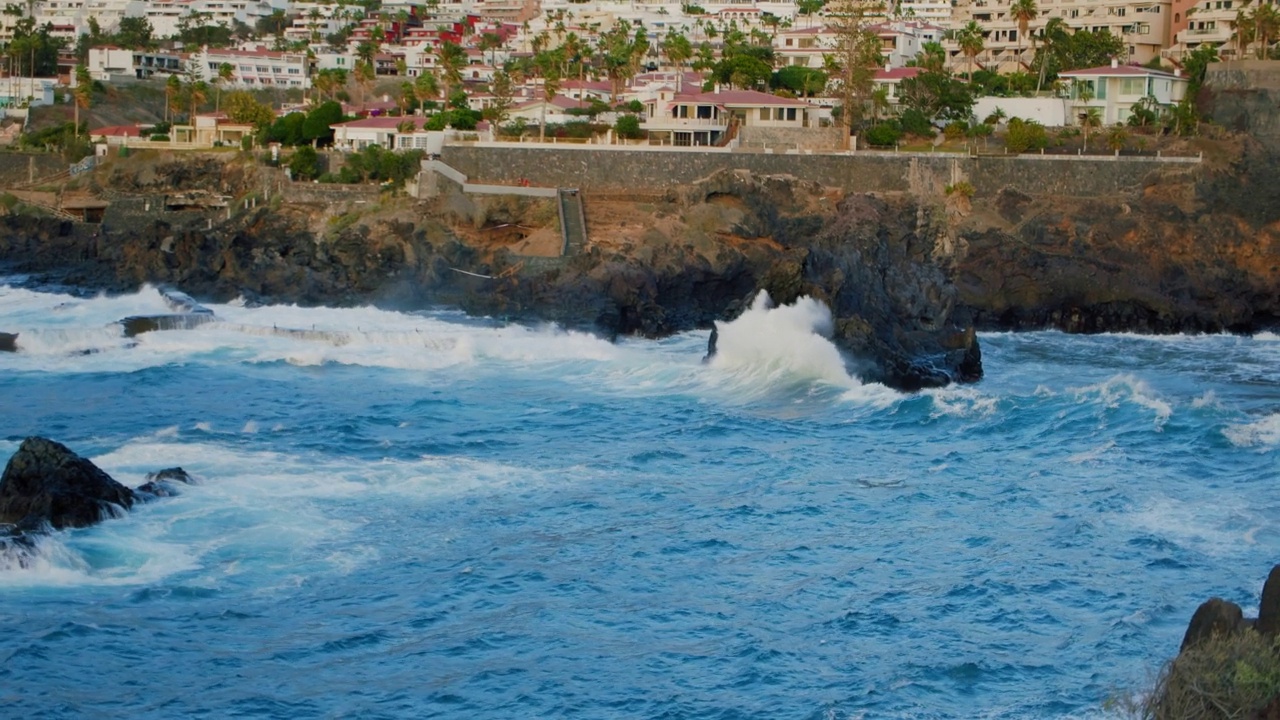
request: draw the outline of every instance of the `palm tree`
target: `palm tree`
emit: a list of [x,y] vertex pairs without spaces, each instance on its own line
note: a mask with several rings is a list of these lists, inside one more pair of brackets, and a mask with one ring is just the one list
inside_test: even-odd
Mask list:
[[1019,33],[1018,42],[1018,54],[1020,66],[1024,64],[1022,60],[1022,42],[1028,31],[1030,22],[1038,16],[1038,10],[1035,0],[1014,0],[1009,9],[1008,16],[1016,21]]
[[74,116],[75,134],[78,135],[80,126],[79,112],[82,107],[87,110],[91,106],[92,96],[92,86],[93,82],[88,70],[84,65],[76,65],[75,70],[76,87],[73,91],[74,99]]
[[[1254,41],[1254,25],[1248,11],[1243,8],[1238,10],[1235,18],[1232,22],[1234,34],[1234,38],[1237,48],[1237,53],[1239,57],[1243,58],[1249,45]],[[1243,5],[1248,5],[1247,0]]]
[[956,41],[961,51],[966,57],[969,68],[968,77],[970,83],[973,79],[974,59],[984,48],[983,28],[975,21],[971,20],[957,32]]
[[182,81],[178,75],[170,75],[166,83],[166,122],[176,121],[176,115],[182,106]]
[[1046,77],[1048,64],[1051,58],[1054,45],[1058,38],[1066,35],[1066,22],[1060,17],[1051,17],[1040,31],[1041,38],[1040,51],[1045,53],[1045,57],[1039,58],[1040,63],[1036,90],[1037,94],[1041,91]]
[[1083,148],[1086,153],[1090,128],[1100,124],[1100,115],[1098,109],[1088,105],[1095,98],[1094,87],[1090,81],[1077,81],[1074,86],[1077,100],[1082,109],[1080,117],[1083,133]]
[[221,63],[218,67],[217,72],[213,80],[215,87],[217,91],[215,103],[215,111],[220,111],[220,103],[221,87],[222,83],[230,83],[234,78],[234,67],[229,63]]
[[490,52],[490,67],[496,64],[496,55],[494,51],[503,45],[502,38],[496,33],[490,32],[486,32],[481,35],[478,47],[482,53],[488,51]]
[[446,40],[441,46],[439,54],[440,65],[443,71],[443,77],[445,82],[444,95],[447,102],[452,93],[462,85],[462,70],[467,61],[466,54],[462,47]]
[[[425,71],[418,76],[414,83],[414,93],[421,106],[438,96],[440,92],[438,81],[434,73],[429,71]],[[423,109],[421,114],[425,114],[425,109]]]
[[1255,35],[1259,43],[1258,52],[1258,59],[1266,59],[1269,47],[1269,41],[1280,32],[1280,14],[1272,4],[1262,4],[1255,8],[1252,14]]
[[560,88],[560,80],[556,66],[553,62],[548,62],[541,69],[543,73],[543,88],[544,96],[541,108],[541,114],[539,130],[539,142],[545,142],[546,111],[546,106],[554,100]]
[[192,83],[188,87],[188,96],[191,108],[189,122],[194,125],[196,115],[200,106],[207,100],[208,84],[203,81],[197,81]]

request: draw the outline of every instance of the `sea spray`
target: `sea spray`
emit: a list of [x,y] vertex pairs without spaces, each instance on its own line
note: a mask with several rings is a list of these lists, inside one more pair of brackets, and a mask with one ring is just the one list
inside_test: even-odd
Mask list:
[[861,383],[848,372],[843,356],[830,339],[833,331],[833,322],[830,310],[825,304],[808,296],[799,297],[793,305],[776,306],[766,291],[762,290],[755,298],[750,308],[734,320],[717,324],[718,335],[717,350],[711,364],[715,368],[748,376],[753,381],[766,383],[819,381],[840,387],[852,387]]

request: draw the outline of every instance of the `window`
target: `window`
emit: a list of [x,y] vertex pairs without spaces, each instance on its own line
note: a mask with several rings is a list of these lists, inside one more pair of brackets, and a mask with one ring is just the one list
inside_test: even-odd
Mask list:
[[786,112],[786,119],[789,121],[795,121],[797,116],[796,115],[796,108],[788,108]]
[[1145,95],[1147,87],[1147,78],[1123,78],[1120,82],[1120,95]]
[[771,117],[769,108],[760,108],[759,113],[759,119],[763,121],[768,121]]

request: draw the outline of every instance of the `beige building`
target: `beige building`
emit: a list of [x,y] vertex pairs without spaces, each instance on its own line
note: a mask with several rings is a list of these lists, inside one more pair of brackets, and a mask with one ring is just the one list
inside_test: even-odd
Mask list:
[[[1173,0],[1039,0],[1038,15],[1030,24],[1028,35],[1035,35],[1052,18],[1060,18],[1072,30],[1107,31],[1123,40],[1126,54],[1117,59],[1122,63],[1144,63],[1159,56],[1172,42],[1172,16]],[[1010,0],[958,0],[953,12],[952,27],[961,27],[971,20],[976,21],[985,31],[985,50],[974,59],[980,67],[1005,72],[1028,69],[1034,57],[1032,37],[1019,37],[1018,23],[1009,14]],[[967,61],[953,40],[944,42],[953,68],[963,69]]]
[[1207,45],[1217,48],[1221,59],[1234,59],[1239,52],[1234,42],[1234,26],[1237,14],[1241,9],[1253,7],[1252,2],[1247,5],[1238,0],[1175,0],[1173,5],[1172,36],[1171,46],[1163,51],[1162,57],[1180,64],[1187,53],[1203,45]]

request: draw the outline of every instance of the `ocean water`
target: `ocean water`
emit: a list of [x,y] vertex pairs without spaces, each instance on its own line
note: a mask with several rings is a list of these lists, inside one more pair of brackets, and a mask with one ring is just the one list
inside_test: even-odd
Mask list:
[[32,433],[59,439],[131,486],[159,468],[180,464],[202,481],[179,496],[140,506],[122,518],[44,538],[31,568],[0,559],[0,716],[40,718],[302,717],[471,718],[1043,718],[1108,716],[1104,703],[1137,692],[1175,651],[1194,607],[1215,594],[1256,610],[1261,583],[1280,551],[1280,337],[983,334],[986,379],[977,385],[906,395],[859,381],[823,334],[831,319],[819,303],[753,309],[721,332],[719,357],[703,365],[706,332],[613,344],[585,335],[466,318],[456,313],[211,305],[221,321],[194,329],[122,338],[118,318],[168,311],[157,291],[90,299],[1,285],[0,330],[19,333],[20,354],[0,354],[0,461]]

